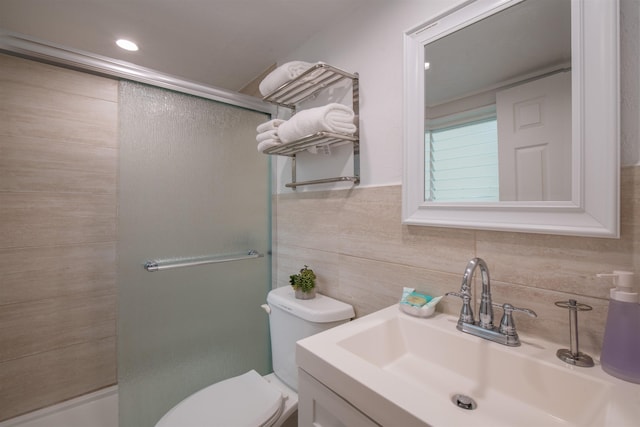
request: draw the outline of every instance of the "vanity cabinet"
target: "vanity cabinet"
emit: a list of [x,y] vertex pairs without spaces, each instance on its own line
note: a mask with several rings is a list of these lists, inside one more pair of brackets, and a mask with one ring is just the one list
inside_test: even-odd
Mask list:
[[380,425],[376,423],[344,399],[318,381],[302,369],[298,369],[298,392],[299,396],[298,409],[298,427],[379,427]]
[[[297,104],[314,97],[322,91],[344,80],[351,80],[352,106],[355,116],[356,131],[354,135],[347,135],[324,131],[309,135],[297,140],[266,149],[264,154],[286,156],[291,157],[292,182],[285,184],[286,187],[294,189],[299,186],[339,182],[352,182],[356,185],[360,183],[360,173],[359,122],[359,78],[358,73],[350,73],[327,64],[319,62],[297,77],[263,98],[266,101],[291,110],[292,114],[296,114]],[[296,175],[296,154],[310,149],[322,151],[336,145],[351,144],[353,149],[353,175],[333,177],[306,181],[298,181]]]

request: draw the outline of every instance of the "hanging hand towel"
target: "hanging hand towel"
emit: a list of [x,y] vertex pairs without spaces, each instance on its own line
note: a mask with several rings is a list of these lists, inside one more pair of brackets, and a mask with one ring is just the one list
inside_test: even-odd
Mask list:
[[266,96],[274,91],[287,82],[297,77],[315,64],[301,61],[291,61],[280,66],[267,75],[261,82],[259,85],[259,89],[262,95]]
[[351,108],[341,104],[332,103],[325,106],[300,111],[287,121],[278,126],[278,136],[283,143],[288,143],[318,132],[323,131],[345,134],[349,135],[355,133],[356,127],[354,123],[354,113]]
[[256,128],[257,133],[261,133],[272,130],[276,130],[280,124],[281,124],[285,122],[285,120],[279,119],[273,119],[271,120],[266,122],[259,125],[258,124],[257,130]]

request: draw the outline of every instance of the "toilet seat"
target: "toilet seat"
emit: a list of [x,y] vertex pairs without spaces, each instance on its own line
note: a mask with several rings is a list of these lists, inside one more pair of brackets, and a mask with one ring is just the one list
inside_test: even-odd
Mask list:
[[272,425],[283,412],[285,398],[281,392],[262,377],[254,369],[244,374],[216,383],[201,390],[186,398],[175,406],[161,418],[155,427],[203,427],[207,426],[252,427],[267,427]]

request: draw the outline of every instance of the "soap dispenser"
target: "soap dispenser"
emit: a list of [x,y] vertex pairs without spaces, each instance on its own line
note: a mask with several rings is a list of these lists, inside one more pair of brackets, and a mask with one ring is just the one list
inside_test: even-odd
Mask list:
[[614,270],[612,274],[598,274],[597,277],[613,277],[615,287],[610,290],[610,300],[601,356],[601,363],[603,370],[609,374],[630,382],[640,383],[640,305],[638,295],[634,288],[634,273],[627,271]]

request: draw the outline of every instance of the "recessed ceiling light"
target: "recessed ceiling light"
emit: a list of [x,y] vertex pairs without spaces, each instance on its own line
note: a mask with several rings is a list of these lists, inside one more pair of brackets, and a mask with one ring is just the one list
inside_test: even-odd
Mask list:
[[424,65],[425,70],[429,70],[430,66],[430,63],[429,62],[425,62]]
[[129,40],[124,39],[120,39],[116,41],[116,44],[121,48],[130,51],[136,51],[139,49],[136,43],[133,42]]

